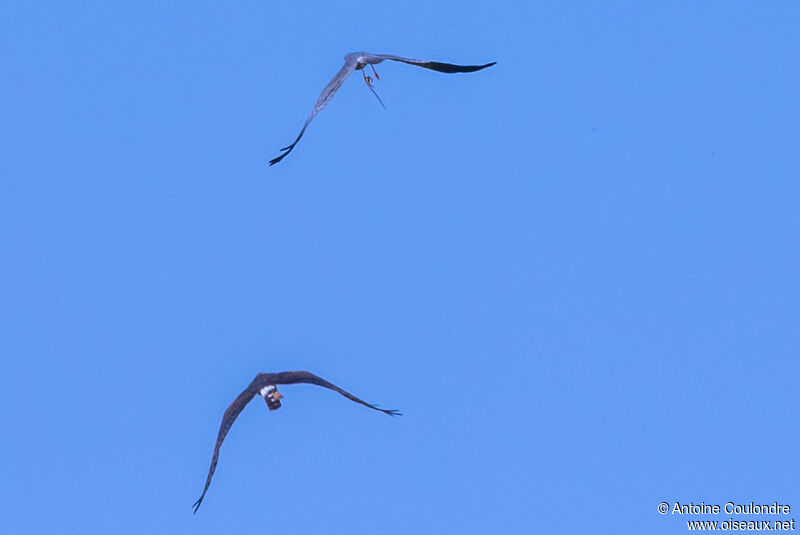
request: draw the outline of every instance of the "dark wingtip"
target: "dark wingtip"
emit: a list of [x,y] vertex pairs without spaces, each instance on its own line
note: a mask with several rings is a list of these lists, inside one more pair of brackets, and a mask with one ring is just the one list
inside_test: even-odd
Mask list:
[[269,161],[269,165],[271,166],[279,162],[286,156],[291,152],[296,144],[296,142],[291,145],[280,149],[284,153]]
[[481,70],[492,66],[496,64],[498,62],[492,62],[484,65],[478,66],[473,67],[471,71],[468,72],[473,72]]
[[202,496],[191,506],[195,509],[194,510],[193,514],[197,514],[196,513],[199,508],[199,507],[203,500],[204,496]]
[[444,73],[466,73],[475,72],[494,65],[497,63],[493,62],[482,65],[461,65],[437,62],[427,62],[425,63],[418,63],[417,65]]
[[289,152],[285,152],[285,153],[269,161],[269,166],[271,166],[281,161],[285,156],[289,154]]
[[392,409],[383,409],[378,406],[379,405],[375,405],[372,407],[388,415],[393,416],[402,416],[402,414],[400,411]]

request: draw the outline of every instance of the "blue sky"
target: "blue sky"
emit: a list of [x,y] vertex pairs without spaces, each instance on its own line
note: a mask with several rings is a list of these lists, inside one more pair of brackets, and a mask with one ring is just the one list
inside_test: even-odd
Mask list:
[[[800,7],[796,3],[708,2],[618,3],[560,2],[379,3],[342,1],[301,3],[14,3],[5,7],[0,27],[0,321],[1,513],[7,533],[215,533],[258,529],[279,533],[683,533],[686,517],[657,514],[658,502],[785,503],[800,510],[798,439],[800,256],[800,105]],[[392,419],[314,386],[285,386],[283,409],[270,413],[259,399],[244,411],[226,439],[214,481],[197,516],[190,509],[202,488],[222,411],[258,372],[308,368],[365,399],[405,413]],[[478,74],[447,75],[395,63],[378,66],[384,111],[356,74],[345,84],[290,156],[272,168],[266,162],[293,140],[322,88],[354,49],[466,64],[499,62]]]

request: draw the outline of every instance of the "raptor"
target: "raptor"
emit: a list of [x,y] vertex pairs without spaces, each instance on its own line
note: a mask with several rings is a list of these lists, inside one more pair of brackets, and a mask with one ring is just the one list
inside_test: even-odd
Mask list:
[[230,405],[225,411],[219,428],[209,470],[203,491],[200,497],[193,506],[196,513],[207,492],[217,465],[221,445],[237,417],[248,403],[257,395],[261,395],[265,401],[269,410],[276,410],[281,407],[282,394],[277,390],[277,385],[284,385],[304,383],[318,385],[332,390],[357,403],[392,416],[400,415],[399,411],[382,409],[377,406],[364,401],[322,378],[308,371],[288,371],[277,373],[259,373],[248,386]]

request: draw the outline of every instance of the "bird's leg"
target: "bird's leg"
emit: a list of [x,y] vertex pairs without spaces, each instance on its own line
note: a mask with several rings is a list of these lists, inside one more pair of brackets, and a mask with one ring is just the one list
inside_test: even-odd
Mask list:
[[[382,101],[376,92],[372,84],[373,80],[370,76],[366,75],[365,71],[362,67],[362,74],[364,78],[366,84],[370,90],[376,97],[383,108],[386,109],[386,108]],[[379,80],[380,78],[375,70],[373,65],[372,69],[374,73]]]
[[364,78],[364,80],[367,86],[372,90],[373,90],[373,88],[372,84],[373,80],[371,76],[366,75],[364,68],[363,70],[362,68],[362,74]]
[[373,64],[370,64],[370,66],[372,69],[375,76],[377,80],[379,80],[381,79],[379,75],[375,69],[375,68]]

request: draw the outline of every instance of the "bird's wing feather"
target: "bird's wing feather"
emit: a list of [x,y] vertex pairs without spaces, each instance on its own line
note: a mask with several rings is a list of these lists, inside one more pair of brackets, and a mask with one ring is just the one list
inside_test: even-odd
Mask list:
[[244,408],[255,396],[259,390],[263,381],[262,376],[268,374],[259,374],[251,383],[231,404],[226,410],[223,416],[219,429],[206,482],[202,493],[200,497],[193,506],[196,513],[210,485],[216,467],[221,446],[226,436],[234,422]]
[[276,384],[291,384],[304,383],[313,384],[330,389],[355,402],[375,410],[394,416],[400,414],[398,411],[382,409],[375,405],[366,402],[322,378],[308,371],[291,371],[274,374],[274,379]]
[[347,58],[344,65],[323,90],[319,96],[311,112],[305,122],[298,136],[292,144],[281,149],[283,153],[270,161],[269,166],[273,165],[279,162],[292,151],[294,147],[299,141],[312,120],[322,109],[324,109],[344,82],[355,69],[357,65],[355,58]]
[[459,73],[474,72],[491,66],[497,63],[493,62],[483,65],[470,65],[470,66],[431,61],[408,58],[393,55],[383,54],[375,54],[375,56],[385,59],[401,62],[422,67],[440,72],[449,73]]

